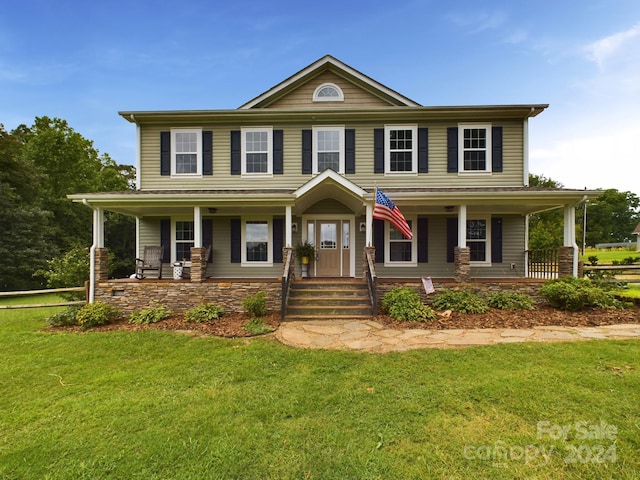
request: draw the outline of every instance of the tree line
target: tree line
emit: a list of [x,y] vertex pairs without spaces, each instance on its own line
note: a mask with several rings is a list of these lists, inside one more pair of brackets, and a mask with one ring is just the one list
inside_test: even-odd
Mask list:
[[[72,203],[66,196],[73,193],[111,191],[121,191],[133,188],[135,170],[133,166],[117,164],[108,154],[98,152],[92,142],[73,130],[64,119],[36,117],[32,126],[20,125],[9,133],[0,123],[0,290],[7,291],[40,288],[48,285],[46,273],[52,260],[60,258],[74,249],[85,249],[92,244],[92,212],[86,206]],[[114,276],[132,272],[135,255],[135,219],[117,214],[107,214],[105,243],[113,254],[112,272]]]
[[[88,277],[88,248],[92,242],[92,213],[86,206],[72,203],[67,194],[129,190],[134,188],[135,170],[133,166],[118,164],[107,154],[98,152],[92,142],[73,130],[64,119],[36,117],[32,126],[20,125],[9,133],[0,123],[0,291],[20,290],[59,286],[77,286]],[[605,191],[597,200],[588,204],[586,244],[629,241],[631,233],[640,220],[638,195],[611,189]],[[135,254],[135,220],[131,217],[106,211],[105,244],[111,253],[110,277],[125,277],[133,272]],[[555,248],[563,244],[563,214],[560,210],[531,215],[529,249]],[[530,175],[530,186],[561,188],[562,184],[542,176]],[[578,245],[582,243],[583,210],[577,212]]]

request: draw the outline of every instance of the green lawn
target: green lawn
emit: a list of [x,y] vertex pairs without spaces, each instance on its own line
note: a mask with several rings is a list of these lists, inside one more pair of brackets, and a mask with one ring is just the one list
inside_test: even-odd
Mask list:
[[240,340],[198,337],[161,331],[64,333],[44,332],[44,317],[56,309],[0,310],[0,479],[414,479],[433,478],[468,479],[556,479],[637,478],[640,470],[640,341],[600,341],[559,344],[518,344],[454,350],[433,349],[382,355],[348,352],[298,350],[282,346],[269,337]]
[[614,260],[621,261],[629,257],[640,257],[640,252],[632,251],[628,249],[623,249],[619,248],[613,249],[602,249],[586,248],[584,254],[579,257],[581,261],[586,264],[590,264],[588,258],[591,256],[598,256],[598,264],[602,265],[605,264],[611,264]]

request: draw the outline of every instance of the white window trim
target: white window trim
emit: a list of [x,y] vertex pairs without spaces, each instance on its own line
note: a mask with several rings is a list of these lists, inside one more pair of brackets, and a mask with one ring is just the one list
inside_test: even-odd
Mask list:
[[[384,155],[385,163],[385,175],[394,176],[398,176],[417,175],[417,165],[418,161],[417,157],[418,153],[418,125],[385,125],[385,150]],[[407,171],[401,172],[391,171],[391,153],[390,142],[391,144],[390,133],[393,130],[412,130],[412,167],[411,171]]]
[[[466,123],[464,124],[458,124],[458,169],[459,175],[492,175],[492,124],[482,123]],[[464,170],[464,128],[471,129],[479,129],[484,128],[486,131],[486,166],[485,170]]]
[[[170,130],[171,140],[171,176],[179,178],[202,178],[202,128],[175,128]],[[176,133],[196,133],[196,145],[197,149],[196,152],[197,156],[196,163],[196,173],[177,173],[176,168]]]
[[[249,216],[247,217],[241,217],[241,222],[242,226],[241,233],[241,267],[273,267],[273,227],[272,225],[273,221],[272,217]],[[267,239],[267,261],[263,262],[252,261],[248,261],[246,257],[246,225],[248,221],[266,221],[268,226]]]
[[317,134],[321,131],[337,131],[339,134],[339,171],[335,173],[344,174],[345,170],[345,128],[343,124],[342,126],[313,126],[312,129],[313,133],[312,148],[312,170],[313,174],[323,173],[318,171],[318,147]]
[[416,234],[417,216],[405,215],[406,220],[411,222],[414,233],[411,240],[411,256],[412,260],[408,262],[406,261],[390,261],[390,232],[391,226],[389,222],[384,221],[385,229],[385,239],[384,244],[385,254],[384,259],[385,257],[384,267],[417,267],[418,264],[417,259],[417,236]]
[[[315,89],[314,93],[312,98],[313,102],[344,102],[344,94],[341,88],[333,83],[323,83]],[[338,97],[319,97],[318,95],[321,90],[326,87],[331,87],[335,89],[339,95]]]
[[194,238],[193,242],[195,246],[195,223],[193,217],[175,217],[171,219],[171,253],[170,257],[174,263],[183,260],[182,258],[178,259],[177,256],[177,243],[186,243],[188,242],[178,242],[176,238],[177,230],[176,226],[177,222],[190,222],[194,223]]
[[[251,128],[241,128],[241,177],[273,177],[273,127],[253,127]],[[246,153],[247,155],[246,146],[246,132],[267,132],[267,172],[256,172],[258,173],[247,172]]]
[[[468,217],[466,221],[471,221],[484,220],[486,223],[486,239],[484,240],[485,246],[485,261],[470,261],[470,265],[481,267],[488,267],[492,265],[491,260],[491,217],[475,217]],[[467,238],[466,243],[468,248],[470,242],[476,242],[476,240],[471,239]]]

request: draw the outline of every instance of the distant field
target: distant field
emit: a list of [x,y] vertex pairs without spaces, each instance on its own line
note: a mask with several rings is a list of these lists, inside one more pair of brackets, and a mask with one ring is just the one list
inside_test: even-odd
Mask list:
[[634,251],[627,249],[597,249],[592,248],[588,249],[585,249],[585,253],[580,257],[583,262],[589,264],[589,256],[598,256],[598,264],[611,264],[614,260],[619,261],[629,257],[640,257],[640,252]]

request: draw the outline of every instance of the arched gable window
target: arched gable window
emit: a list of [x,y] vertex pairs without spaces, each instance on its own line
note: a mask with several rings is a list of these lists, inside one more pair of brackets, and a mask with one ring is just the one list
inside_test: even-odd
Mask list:
[[344,101],[344,95],[341,89],[337,85],[330,83],[326,83],[317,87],[313,95],[313,102],[335,102]]

